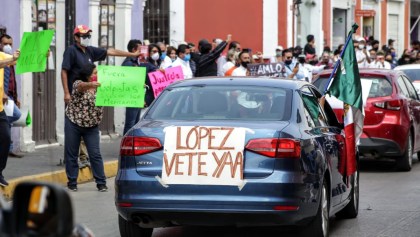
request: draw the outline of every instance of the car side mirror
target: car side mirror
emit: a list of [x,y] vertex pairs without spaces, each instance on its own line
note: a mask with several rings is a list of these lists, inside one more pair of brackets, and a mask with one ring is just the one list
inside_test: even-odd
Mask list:
[[11,217],[12,232],[12,236],[26,236],[30,237],[47,236],[58,236],[67,237],[71,236],[74,227],[73,218],[73,210],[69,194],[61,187],[51,184],[36,182],[21,183],[16,186],[13,197],[13,205]]

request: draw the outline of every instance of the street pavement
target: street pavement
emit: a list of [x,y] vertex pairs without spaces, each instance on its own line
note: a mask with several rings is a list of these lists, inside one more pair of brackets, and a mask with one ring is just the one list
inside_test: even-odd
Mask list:
[[[24,158],[15,158],[9,157],[6,168],[3,173],[6,179],[10,183],[9,187],[4,188],[0,188],[0,190],[6,198],[10,198],[10,195],[17,183],[25,180],[30,181],[48,181],[57,183],[62,185],[66,184],[65,168],[63,163],[64,151],[64,146],[56,145],[46,147],[37,149],[33,152],[29,153],[24,153]],[[111,138],[104,136],[101,142],[101,152],[105,165],[105,170],[108,177],[116,173],[116,163],[118,159],[121,137]],[[89,168],[83,168],[79,175],[79,182],[83,182],[90,181],[92,178],[91,172]],[[112,166],[106,164],[108,163],[113,163]]]

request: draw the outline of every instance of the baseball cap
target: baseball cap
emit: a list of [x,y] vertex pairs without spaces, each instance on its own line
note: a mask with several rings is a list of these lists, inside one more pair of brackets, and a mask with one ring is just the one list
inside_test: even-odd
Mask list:
[[85,25],[79,25],[75,27],[73,35],[74,33],[74,35],[77,34],[85,34],[93,31],[87,26]]
[[276,47],[276,51],[277,50],[283,51],[283,47],[280,45]]

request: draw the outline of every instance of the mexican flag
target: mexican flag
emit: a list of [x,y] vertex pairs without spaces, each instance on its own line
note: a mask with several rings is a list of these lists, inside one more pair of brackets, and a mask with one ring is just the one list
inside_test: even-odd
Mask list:
[[342,158],[339,168],[340,173],[345,176],[351,176],[356,170],[356,145],[363,131],[364,113],[361,82],[359,74],[359,71],[352,39],[352,35],[358,27],[356,24],[349,33],[349,42],[341,57],[336,74],[330,86],[328,93],[333,96],[344,102],[344,128],[345,136],[346,154],[344,158]]

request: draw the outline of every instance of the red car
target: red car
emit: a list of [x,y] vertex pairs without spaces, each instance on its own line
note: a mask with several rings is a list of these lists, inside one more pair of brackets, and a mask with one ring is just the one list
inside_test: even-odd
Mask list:
[[[396,160],[397,168],[403,171],[407,171],[411,170],[413,153],[416,152],[420,158],[420,101],[415,88],[405,74],[401,71],[381,69],[361,69],[360,74],[362,85],[365,115],[363,132],[358,147],[360,156],[367,158],[391,158]],[[331,70],[319,73],[319,78],[312,83],[323,92],[331,72]],[[343,114],[342,103],[337,103],[337,98],[327,98],[334,110],[339,121],[343,122]]]

